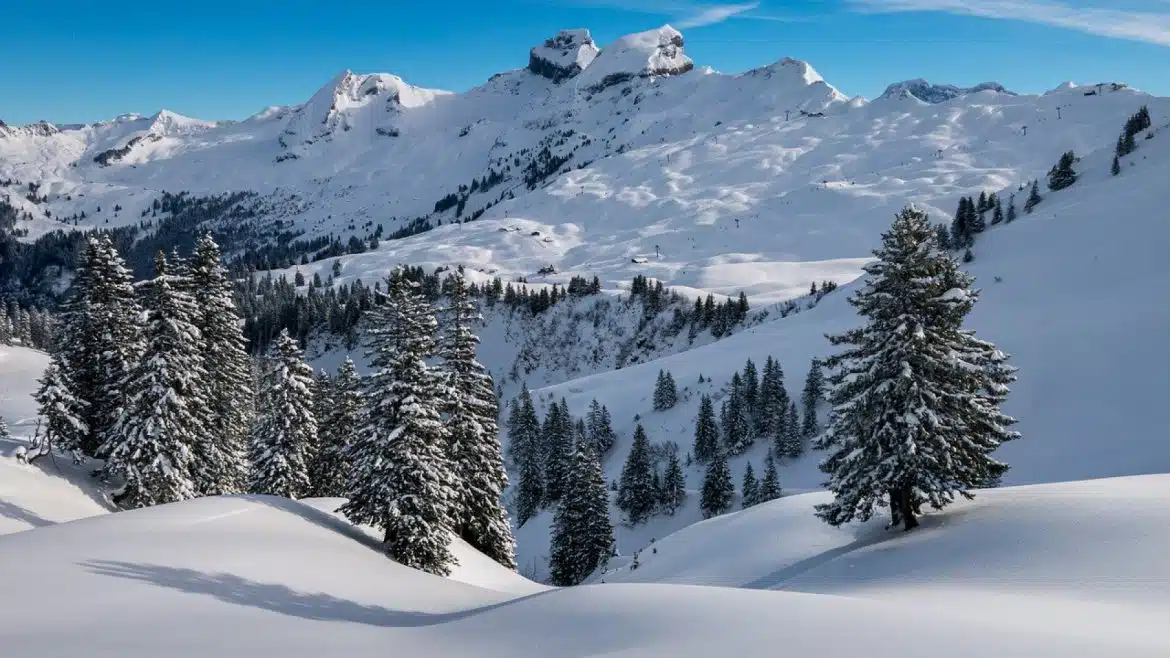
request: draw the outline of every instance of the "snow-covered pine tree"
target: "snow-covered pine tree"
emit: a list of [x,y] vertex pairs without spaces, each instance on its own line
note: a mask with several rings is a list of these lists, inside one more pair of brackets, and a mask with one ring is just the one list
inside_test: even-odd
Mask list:
[[308,494],[310,485],[306,464],[311,451],[317,442],[318,425],[313,413],[313,369],[304,362],[300,348],[285,328],[276,339],[262,377],[259,394],[259,413],[254,425],[248,454],[251,470],[248,490],[252,493],[297,498]]
[[972,232],[969,224],[968,201],[967,197],[961,197],[958,208],[953,218],[950,229],[951,243],[952,247],[956,249],[966,248],[972,241]]
[[752,426],[744,398],[742,378],[737,371],[732,378],[728,397],[723,408],[722,433],[727,452],[731,455],[743,454],[753,444]]
[[[783,441],[784,429],[789,398],[785,388],[783,371],[779,362],[768,355],[763,371],[755,416],[758,435],[773,443],[774,449],[778,449]],[[784,455],[782,450],[778,455]]]
[[448,575],[456,558],[450,553],[452,508],[459,501],[453,469],[447,457],[448,436],[440,416],[444,403],[446,379],[428,367],[426,360],[436,354],[435,335],[437,324],[432,308],[399,266],[387,280],[386,304],[376,307],[371,316],[369,359],[373,370],[365,393],[369,404],[366,427],[352,446],[349,457],[351,468],[347,502],[339,509],[354,523],[371,525],[383,531],[383,543],[388,555],[398,563],[438,575]]
[[936,231],[940,245],[941,245],[946,249],[951,249],[952,245],[951,232],[947,225],[941,223],[936,226]]
[[808,438],[816,435],[819,431],[817,415],[817,408],[824,395],[825,381],[820,361],[814,358],[810,364],[810,368],[806,377],[802,400],[804,414],[801,432],[803,437]]
[[572,449],[569,472],[572,480],[555,512],[550,543],[550,581],[556,586],[570,586],[579,584],[609,560],[614,542],[612,526],[609,517],[609,499],[600,463],[596,454],[589,445],[579,444]]
[[817,515],[832,525],[870,518],[877,505],[890,505],[894,523],[912,529],[923,503],[939,510],[957,496],[970,497],[970,489],[994,484],[1008,467],[990,456],[1001,443],[1019,437],[1007,428],[1015,421],[998,409],[1015,377],[1004,353],[961,327],[979,293],[971,289],[972,277],[961,271],[954,260],[938,248],[924,213],[907,207],[898,215],[875,254],[877,260],[866,266],[867,282],[849,301],[867,321],[864,326],[831,338],[832,344],[849,346],[826,361],[833,370],[831,402],[834,406],[828,428],[817,440],[817,447],[830,453],[820,467],[829,475],[828,488],[836,495],[833,502],[818,506]]
[[346,357],[330,383],[329,408],[314,413],[319,429],[317,446],[318,450],[310,478],[314,491],[321,496],[340,497],[345,495],[349,470],[347,461],[350,447],[355,441],[364,424],[364,401],[361,379],[352,360]]
[[741,376],[743,388],[743,400],[745,404],[748,415],[754,414],[758,404],[760,387],[759,374],[755,364],[750,358],[747,359]]
[[761,481],[758,496],[758,503],[766,502],[780,498],[781,492],[775,460],[771,454],[768,454],[765,460],[765,469],[764,476]]
[[704,518],[710,518],[724,513],[729,510],[734,496],[734,486],[732,482],[731,475],[726,459],[722,454],[717,454],[708,466],[702,485],[700,501],[700,507]]
[[697,462],[706,463],[715,458],[721,449],[718,429],[712,400],[709,396],[704,394],[701,398],[698,416],[695,427],[695,434],[692,454]]
[[660,370],[658,376],[653,396],[653,407],[655,411],[664,411],[674,407],[677,403],[677,388],[672,375],[666,371]]
[[[997,225],[1002,223],[1004,219],[1004,214],[1002,205],[997,197],[993,196],[994,203],[993,208],[993,216],[990,223],[993,225]],[[940,244],[940,248],[947,249],[946,245]]]
[[492,377],[477,358],[478,337],[474,331],[483,320],[478,306],[469,293],[462,267],[450,278],[449,305],[442,313],[443,320],[439,351],[451,396],[446,409],[449,438],[449,456],[457,483],[457,494],[454,531],[475,548],[507,568],[516,569],[515,542],[502,497],[508,479],[503,460],[497,421],[499,410]]
[[1077,175],[1072,166],[1076,161],[1076,157],[1073,151],[1063,153],[1058,163],[1050,171],[1048,175],[1049,179],[1048,185],[1049,189],[1055,191],[1064,189],[1074,184],[1077,179]]
[[595,399],[591,402],[587,417],[587,436],[595,451],[602,457],[612,448],[616,441],[616,435],[612,427],[612,422],[610,414],[607,408]]
[[541,429],[542,453],[544,463],[545,503],[551,505],[560,500],[568,481],[568,471],[571,466],[570,462],[574,448],[572,437],[572,419],[566,402],[563,398],[560,402],[550,405]]
[[1017,212],[1014,200],[1015,196],[1013,193],[1009,198],[1009,203],[1008,208],[1005,219],[1005,223],[1010,223],[1014,221],[1017,217]]
[[124,386],[132,368],[139,360],[142,349],[140,330],[141,309],[136,298],[131,275],[108,236],[103,234],[88,239],[80,257],[73,283],[73,293],[62,314],[61,363],[73,397],[79,401],[78,413],[87,430],[80,447],[84,455],[97,456],[101,446],[112,438],[110,432],[124,404]]
[[306,453],[306,462],[309,481],[309,488],[306,495],[314,497],[327,497],[345,495],[336,491],[345,489],[336,482],[329,481],[327,457],[324,446],[333,443],[332,433],[334,428],[326,421],[335,404],[334,382],[326,370],[322,369],[314,375],[312,389],[313,401],[312,412],[319,425],[315,444]]
[[1031,186],[1029,196],[1025,203],[1024,208],[1026,214],[1030,214],[1033,210],[1035,206],[1039,204],[1043,199],[1039,192],[1038,181],[1034,180]]
[[750,461],[746,464],[743,476],[741,489],[742,493],[742,508],[746,509],[759,503],[760,488],[760,484],[754,473],[754,469]]
[[1116,155],[1113,158],[1111,168],[1111,175],[1116,176],[1121,173],[1121,169],[1119,159]]
[[651,461],[649,441],[644,429],[640,424],[636,427],[633,443],[620,477],[617,498],[617,507],[625,513],[630,524],[636,525],[645,521],[653,515],[658,496],[653,485],[653,467]]
[[122,483],[112,498],[123,508],[137,508],[189,499],[199,494],[195,479],[197,452],[195,447],[207,438],[207,430],[198,411],[206,404],[206,374],[199,349],[200,335],[194,323],[198,311],[192,296],[173,287],[161,251],[156,258],[158,275],[151,283],[147,303],[144,353],[124,384],[125,404],[100,451],[107,456],[103,468],[106,479],[117,479]]
[[791,401],[787,413],[784,428],[784,435],[783,444],[785,448],[785,455],[791,458],[796,458],[802,455],[804,451],[804,440],[801,433],[800,423],[800,419],[795,401]]
[[196,323],[201,335],[200,351],[206,372],[207,406],[202,410],[203,422],[208,428],[208,439],[196,445],[197,468],[195,472],[197,489],[203,496],[242,492],[246,488],[248,475],[247,445],[252,416],[251,363],[246,351],[241,321],[232,296],[232,284],[221,262],[218,246],[209,234],[204,234],[196,241],[195,252],[185,269],[189,276],[188,283],[198,309]]
[[986,223],[984,216],[986,208],[982,206],[977,207],[975,202],[968,196],[967,203],[968,221],[967,223],[969,231],[972,237],[969,241],[968,247],[973,246],[973,236],[986,231]]
[[509,418],[510,445],[509,450],[512,461],[518,474],[514,504],[517,527],[522,526],[538,512],[544,499],[543,461],[541,455],[541,430],[529,389],[524,383],[517,401],[513,403],[515,418]]
[[40,387],[33,397],[38,405],[38,415],[43,420],[42,429],[43,435],[49,446],[64,451],[79,453],[85,434],[85,427],[80,411],[85,402],[74,397],[72,387],[64,370],[60,365],[58,356],[54,354],[39,381]]
[[663,478],[660,505],[663,510],[672,515],[684,505],[686,497],[686,482],[679,458],[673,451],[669,456],[667,466]]

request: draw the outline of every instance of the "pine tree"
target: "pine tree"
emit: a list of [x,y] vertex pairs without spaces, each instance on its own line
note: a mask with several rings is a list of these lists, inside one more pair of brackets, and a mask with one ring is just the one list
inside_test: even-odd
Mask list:
[[1064,189],[1074,184],[1077,179],[1077,175],[1073,168],[1073,164],[1077,161],[1073,151],[1068,151],[1062,155],[1057,165],[1052,168],[1049,173],[1049,181],[1048,185],[1049,189],[1055,191]]
[[712,399],[707,395],[702,395],[699,412],[695,427],[695,435],[692,453],[697,462],[706,463],[715,458],[720,451],[719,434]]
[[944,224],[937,224],[936,229],[939,242],[945,249],[952,249],[952,243],[950,229]]
[[734,496],[734,489],[729,468],[725,457],[720,454],[710,462],[703,481],[700,502],[700,508],[705,519],[725,513],[729,510]]
[[755,417],[758,436],[763,437],[776,445],[783,439],[789,397],[785,388],[783,371],[780,363],[769,356],[765,362],[756,409]]
[[609,516],[609,499],[600,463],[597,456],[589,445],[578,445],[572,450],[570,471],[573,480],[555,513],[550,542],[550,581],[556,586],[570,586],[579,584],[608,561],[613,549],[613,531]]
[[757,368],[753,361],[749,358],[746,362],[742,373],[743,395],[743,400],[746,406],[747,412],[750,415],[756,411],[758,403],[760,384]]
[[144,354],[124,384],[125,404],[100,451],[107,455],[104,467],[106,478],[118,478],[122,484],[113,499],[122,507],[135,508],[190,499],[199,494],[195,474],[199,470],[197,446],[207,439],[208,430],[197,410],[206,404],[206,375],[199,350],[200,335],[194,324],[197,309],[190,295],[173,288],[160,251],[157,261],[159,276],[151,282],[145,326],[146,341]]
[[478,338],[473,331],[483,320],[477,305],[469,294],[462,268],[451,279],[450,304],[443,314],[444,321],[439,353],[452,395],[446,411],[450,442],[449,458],[454,468],[458,491],[455,531],[472,546],[507,568],[515,570],[515,542],[502,499],[508,480],[504,466],[497,422],[499,411],[492,378],[477,358]]
[[510,443],[509,447],[512,460],[518,473],[517,490],[515,496],[515,514],[518,528],[538,513],[544,498],[544,487],[543,464],[541,454],[541,430],[529,389],[525,383],[517,400],[513,406],[517,417],[509,423]]
[[[364,399],[361,379],[352,360],[347,357],[338,369],[336,376],[329,381],[328,408],[315,412],[319,430],[316,455],[310,477],[315,494],[320,496],[343,497],[346,493],[349,468],[348,457],[351,448],[357,441],[363,426]],[[318,381],[318,392],[322,381]]]
[[670,373],[660,370],[659,372],[653,397],[653,407],[655,411],[664,411],[674,407],[677,402],[677,391],[675,381]]
[[1009,204],[1008,209],[1005,220],[1005,223],[1010,223],[1014,221],[1017,217],[1017,212],[1016,207],[1014,202],[1015,194],[1009,196]]
[[310,485],[307,468],[310,452],[317,444],[318,423],[313,414],[313,369],[303,361],[301,350],[286,329],[282,330],[274,344],[261,381],[258,416],[254,425],[248,454],[251,470],[248,491],[253,493],[296,498],[308,495]]
[[79,453],[86,430],[80,411],[85,402],[74,397],[72,392],[73,388],[63,368],[60,367],[58,357],[54,354],[39,381],[40,387],[33,397],[38,405],[38,415],[43,421],[42,429],[44,438],[51,447],[70,452]]
[[723,407],[722,430],[726,449],[730,455],[736,455],[743,454],[752,445],[754,438],[749,413],[744,397],[744,387],[740,373],[733,374],[728,397]]
[[617,507],[625,513],[630,524],[636,525],[645,521],[653,515],[658,493],[653,488],[653,467],[651,462],[649,441],[643,427],[639,424],[636,428],[632,447],[625,463],[620,477],[617,499]]
[[1030,214],[1036,205],[1038,205],[1043,199],[1039,192],[1038,181],[1033,180],[1030,190],[1029,196],[1025,203],[1024,207],[1025,213]]
[[452,510],[458,499],[457,484],[446,451],[450,441],[440,416],[447,392],[445,379],[428,367],[426,360],[436,355],[435,335],[437,322],[429,304],[399,266],[388,279],[386,302],[372,311],[368,355],[373,372],[367,379],[366,398],[369,402],[366,425],[349,452],[350,472],[347,501],[340,509],[353,523],[371,525],[383,531],[383,544],[388,556],[401,564],[438,575],[448,575],[456,558],[450,553]]
[[972,246],[973,242],[973,236],[986,231],[986,224],[983,215],[987,208],[983,206],[976,207],[975,203],[969,196],[967,199],[967,211],[968,215],[967,224],[970,236],[968,240],[968,247]]
[[924,213],[908,208],[899,215],[874,255],[879,259],[866,266],[867,280],[849,301],[868,322],[862,327],[831,338],[832,344],[849,346],[826,362],[833,371],[831,401],[834,406],[828,427],[815,446],[830,453],[820,467],[829,475],[828,488],[835,494],[834,502],[818,506],[818,516],[832,525],[870,518],[876,505],[890,505],[894,524],[913,528],[923,503],[939,510],[958,496],[971,497],[970,488],[994,485],[1008,467],[990,456],[1001,443],[1019,436],[1006,428],[1015,421],[998,411],[1014,375],[1002,352],[961,327],[979,294],[970,288],[972,281],[945,252],[938,250]]
[[669,514],[673,515],[684,505],[687,493],[685,477],[677,454],[671,453],[669,457],[666,469],[663,477],[662,494],[660,501],[661,507]]
[[[1001,224],[1004,220],[1004,215],[1002,205],[997,197],[994,197],[993,216],[990,224],[995,225]],[[946,244],[940,242],[940,245],[944,250],[948,248]]]
[[969,243],[971,239],[971,229],[968,223],[969,219],[968,217],[967,206],[968,201],[966,197],[961,197],[958,208],[953,218],[950,230],[952,248],[961,249],[966,247]]
[[760,489],[760,484],[755,475],[752,464],[748,462],[745,467],[741,488],[742,494],[742,507],[745,509],[753,506],[759,503]]
[[810,368],[806,377],[802,400],[804,414],[801,432],[803,437],[808,438],[817,434],[819,430],[817,415],[817,408],[824,395],[824,377],[820,362],[814,358],[810,364]]
[[1115,154],[1112,161],[1111,172],[1113,176],[1117,176],[1121,173],[1121,169],[1119,159]]
[[232,284],[220,260],[219,248],[208,233],[197,240],[194,256],[187,267],[189,278],[178,279],[182,284],[189,285],[197,307],[196,325],[200,332],[200,353],[206,374],[207,404],[201,411],[202,421],[210,433],[196,445],[197,468],[195,472],[197,489],[203,496],[242,492],[247,484],[248,465],[246,457],[246,448],[251,417],[250,409],[252,396],[249,358],[246,352],[241,320],[232,297]]
[[61,363],[66,379],[72,387],[71,395],[79,401],[79,418],[87,429],[80,446],[83,454],[97,456],[102,445],[111,441],[110,432],[125,404],[124,389],[131,370],[141,355],[142,345],[139,327],[141,311],[134,290],[131,275],[107,234],[88,239],[81,255],[73,282],[73,294],[62,315]]
[[611,449],[616,442],[616,435],[612,427],[611,417],[607,408],[594,399],[591,403],[586,420],[587,436],[595,452],[602,457]]
[[791,401],[787,413],[783,439],[784,451],[784,455],[793,458],[800,457],[804,451],[804,441],[802,435],[802,429],[800,423],[800,419],[795,401]]
[[771,454],[768,454],[765,460],[765,471],[764,476],[761,481],[758,496],[758,503],[766,502],[780,498],[781,492],[775,460]]
[[312,393],[313,399],[312,413],[318,424],[318,430],[315,443],[306,452],[306,461],[309,487],[305,495],[315,497],[328,497],[342,495],[337,493],[338,488],[344,493],[344,487],[337,482],[330,482],[326,457],[323,446],[332,443],[332,428],[326,421],[335,404],[334,395],[334,385],[327,371],[323,369],[313,377]]
[[550,405],[541,432],[545,490],[544,502],[551,505],[559,501],[568,483],[568,472],[571,467],[572,453],[574,449],[572,437],[572,421],[566,402],[563,398],[560,402]]

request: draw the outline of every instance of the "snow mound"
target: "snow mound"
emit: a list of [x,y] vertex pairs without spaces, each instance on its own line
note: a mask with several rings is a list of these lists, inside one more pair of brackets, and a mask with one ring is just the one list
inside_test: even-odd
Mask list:
[[624,36],[602,50],[580,78],[582,82],[596,89],[602,89],[636,77],[673,76],[688,72],[694,68],[694,63],[683,51],[684,42],[682,34],[671,26],[667,25],[653,30]]
[[531,72],[556,82],[560,82],[576,75],[589,66],[600,52],[587,29],[561,30],[556,36],[547,40],[541,45],[531,49],[528,68]]
[[890,84],[881,97],[900,97],[904,94],[909,94],[925,103],[938,104],[952,100],[959,97],[987,91],[1011,95],[1016,95],[997,82],[985,82],[969,87],[962,87],[946,84],[934,84],[921,78]]
[[780,645],[793,655],[890,658],[983,657],[993,636],[996,656],[1082,658],[1113,655],[1160,656],[1165,636],[1151,637],[1146,616],[1135,615],[1110,634],[1098,632],[1101,624],[1068,628],[1069,619],[1023,614],[1023,608],[957,606],[951,611],[914,602],[666,585],[610,585],[551,590],[516,596],[436,577],[393,564],[330,515],[306,505],[275,498],[252,496],[203,499],[116,514],[0,537],[0,578],[11,606],[0,621],[0,643],[7,658],[88,655],[126,658],[283,655],[295,658],[327,655],[384,656],[388,645],[402,655],[511,657],[611,655],[700,657],[722,652],[745,656],[772,655]]

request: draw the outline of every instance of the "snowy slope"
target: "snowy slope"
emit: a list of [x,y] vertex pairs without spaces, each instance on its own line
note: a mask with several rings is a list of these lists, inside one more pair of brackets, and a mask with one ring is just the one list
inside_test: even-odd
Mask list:
[[996,656],[1162,656],[1167,636],[1150,616],[1163,611],[1155,603],[1132,611],[1122,625],[1104,628],[1102,622],[1068,629],[1068,617],[1054,617],[1018,601],[991,609],[976,609],[964,618],[925,599],[839,596],[670,585],[609,584],[518,595],[484,589],[399,567],[358,541],[332,517],[308,506],[264,497],[232,497],[200,500],[110,515],[0,537],[0,579],[8,606],[0,623],[0,644],[12,658],[74,656],[256,656],[385,655],[387,647],[405,655],[462,656],[708,656],[721,651],[743,656],[776,655],[844,657],[863,654],[877,658],[984,657],[993,636]]

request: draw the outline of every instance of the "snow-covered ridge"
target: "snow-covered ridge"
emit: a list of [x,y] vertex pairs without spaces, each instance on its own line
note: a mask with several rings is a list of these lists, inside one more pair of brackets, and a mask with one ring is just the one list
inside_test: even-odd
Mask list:
[[527,69],[536,74],[556,82],[575,76],[591,64],[600,52],[587,29],[563,30],[539,46],[532,48]]
[[937,104],[946,102],[956,98],[984,91],[991,91],[1004,94],[1016,95],[997,82],[985,82],[969,87],[962,87],[946,84],[935,84],[921,78],[899,82],[889,85],[881,97],[898,97],[908,94],[919,100],[931,104]]
[[603,49],[581,77],[582,84],[598,89],[613,85],[634,77],[674,76],[688,72],[694,68],[694,62],[683,51],[684,42],[682,34],[671,26],[667,25],[660,28],[623,37]]

